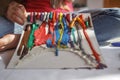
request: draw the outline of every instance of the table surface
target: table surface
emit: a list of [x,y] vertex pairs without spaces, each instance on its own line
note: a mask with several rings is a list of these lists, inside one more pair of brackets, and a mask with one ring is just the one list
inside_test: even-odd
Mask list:
[[[86,69],[77,69],[79,70],[71,69],[64,70],[56,69],[26,69],[28,70],[24,69],[5,69],[5,65],[3,60],[0,56],[0,80],[41,80],[39,79],[44,80],[102,80],[100,79],[105,80],[110,80],[108,79],[113,80],[113,79],[115,80],[119,80],[120,78],[120,47],[110,47],[106,46],[108,47],[100,47],[102,54],[102,55],[104,59],[106,64],[107,64],[108,68],[102,70],[90,69],[92,70]],[[6,54],[1,54],[1,56],[4,55]],[[7,62],[7,59],[6,60]]]

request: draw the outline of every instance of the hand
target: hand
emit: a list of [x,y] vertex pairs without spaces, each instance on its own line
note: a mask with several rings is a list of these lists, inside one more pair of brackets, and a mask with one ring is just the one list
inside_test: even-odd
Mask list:
[[66,5],[60,5],[60,8],[65,10],[70,11],[70,8]]
[[7,11],[6,16],[8,19],[21,25],[23,25],[26,20],[26,10],[24,6],[23,5],[16,2],[11,2],[8,7]]
[[3,51],[4,51],[8,49],[16,48],[20,38],[20,34],[8,34],[4,36],[5,37],[0,38],[0,52]]
[[51,4],[52,7],[55,8],[59,8],[69,11],[71,10],[69,6],[65,4],[67,3],[65,2],[70,2],[70,3],[74,1],[75,0],[50,0]]

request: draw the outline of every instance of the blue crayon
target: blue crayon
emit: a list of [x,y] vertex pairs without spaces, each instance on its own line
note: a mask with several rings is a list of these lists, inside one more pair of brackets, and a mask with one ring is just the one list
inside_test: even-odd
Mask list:
[[116,47],[120,47],[120,42],[112,42],[111,45]]

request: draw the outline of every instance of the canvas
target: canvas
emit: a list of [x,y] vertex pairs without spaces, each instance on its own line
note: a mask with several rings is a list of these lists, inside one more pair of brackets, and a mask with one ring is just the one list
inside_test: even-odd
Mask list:
[[94,31],[94,27],[93,27],[91,15],[88,13],[76,13],[78,12],[70,13],[37,13],[33,12],[28,14],[28,19],[24,27],[19,43],[7,67],[7,68],[24,69],[80,69],[84,68],[89,69],[93,68],[94,69],[102,69],[107,67],[102,57],[96,37]]

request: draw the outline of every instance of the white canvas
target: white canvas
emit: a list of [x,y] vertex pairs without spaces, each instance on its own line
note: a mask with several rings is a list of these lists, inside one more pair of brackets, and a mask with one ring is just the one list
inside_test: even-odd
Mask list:
[[[18,46],[15,51],[14,54],[11,59],[7,67],[7,68],[26,69],[65,69],[74,68],[78,69],[87,68],[96,68],[92,66],[87,64],[84,60],[79,54],[73,53],[74,52],[70,49],[59,49],[59,56],[55,56],[55,49],[51,49],[43,47],[37,46],[33,48],[32,49],[25,57],[20,60],[19,61],[19,56],[17,56],[17,51],[19,46],[22,39],[23,34],[18,45]],[[104,65],[104,61],[102,57],[96,37],[95,38],[94,28],[92,27],[93,28],[88,28],[86,31],[88,35],[93,46],[97,53],[99,53],[101,60],[101,61]],[[85,51],[90,54],[92,55],[92,53],[91,48],[90,48],[88,43],[83,33],[82,29],[78,31],[82,32],[81,33],[82,37],[82,45]],[[89,16],[91,15],[87,13],[82,13],[83,16],[84,14],[84,19]],[[92,25],[92,20],[90,16],[91,23]],[[24,31],[23,32],[24,34]]]

